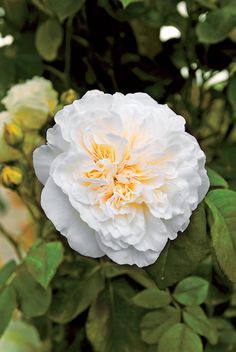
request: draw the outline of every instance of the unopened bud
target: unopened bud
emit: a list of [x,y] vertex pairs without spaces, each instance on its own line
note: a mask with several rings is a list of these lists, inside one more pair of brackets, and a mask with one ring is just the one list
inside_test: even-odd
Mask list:
[[3,185],[8,188],[13,188],[17,187],[22,183],[23,179],[23,175],[22,170],[17,167],[9,166],[4,166],[1,171],[0,177]]
[[14,123],[8,123],[4,125],[4,137],[7,144],[13,147],[17,147],[18,146],[23,142],[24,136],[23,132],[21,128],[18,124]]
[[70,89],[66,91],[61,94],[60,100],[63,105],[71,104],[74,100],[78,99],[79,97],[78,93],[72,89]]

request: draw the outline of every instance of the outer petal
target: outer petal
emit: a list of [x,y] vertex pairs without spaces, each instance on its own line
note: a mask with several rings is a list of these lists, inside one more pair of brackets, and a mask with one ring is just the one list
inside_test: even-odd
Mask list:
[[41,183],[45,184],[49,176],[49,172],[50,166],[54,159],[56,158],[59,153],[59,151],[55,148],[51,146],[45,145],[43,145],[35,150],[33,153],[33,162],[36,175]]
[[100,247],[106,254],[107,256],[115,262],[119,264],[123,264],[136,265],[140,267],[142,267],[147,266],[152,264],[156,261],[159,256],[160,252],[156,252],[151,250],[145,251],[139,251],[132,246],[130,246],[127,248],[122,249],[118,250],[113,250],[112,248],[104,246],[104,245],[101,241],[99,235],[97,235],[97,240]]
[[33,153],[33,162],[36,175],[42,184],[45,184],[49,176],[50,166],[51,164],[58,155],[69,148],[69,144],[65,141],[63,139],[61,134],[61,130],[59,126],[55,125],[55,126],[47,131],[47,136],[48,144],[40,147],[36,149]]
[[84,255],[94,257],[100,257],[104,255],[104,253],[98,246],[95,235],[95,231],[85,224],[81,219],[78,213],[72,207],[69,202],[68,198],[62,191],[58,186],[57,187],[50,176],[42,192],[41,203],[43,209],[48,218],[52,221],[56,229],[62,233],[67,238],[70,245],[73,249]]

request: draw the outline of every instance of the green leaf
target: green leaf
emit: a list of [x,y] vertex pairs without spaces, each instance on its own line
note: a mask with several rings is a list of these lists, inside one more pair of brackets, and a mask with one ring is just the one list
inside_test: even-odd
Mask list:
[[144,316],[141,322],[140,328],[143,341],[150,344],[158,343],[160,338],[171,326],[176,324],[180,322],[180,311],[173,307],[167,305],[167,307],[159,309],[155,311],[149,313]]
[[75,0],[77,1],[71,0],[46,0],[46,2],[54,13],[57,15],[60,20],[61,21],[65,20],[68,17],[75,14],[77,12],[82,8],[85,2],[85,0]]
[[206,299],[208,294],[209,284],[205,279],[198,277],[193,276],[191,277],[186,278],[179,282],[174,291],[173,296],[178,302],[184,305],[198,305],[203,303]]
[[23,26],[28,14],[28,12],[26,0],[3,0],[3,7],[5,11],[6,15],[6,18],[11,22],[13,26],[19,28],[17,29],[21,29]]
[[19,303],[20,308],[24,314],[26,318],[29,318],[42,315],[46,312],[50,304],[51,298],[51,293],[49,290],[45,290],[41,285],[37,283],[31,274],[23,267],[18,270],[17,275],[13,281],[12,284],[16,292]]
[[90,308],[86,325],[87,337],[93,347],[94,351],[105,352],[137,351],[142,352],[146,351],[147,347],[140,341],[139,323],[142,312],[138,308],[133,306],[130,302],[131,297],[134,295],[134,290],[124,281],[119,282],[110,282],[108,287],[100,294]]
[[196,306],[192,306],[184,308],[183,315],[184,322],[197,333],[207,338],[210,343],[214,345],[218,342],[218,336],[217,331],[211,323],[204,312],[200,307]]
[[200,42],[211,44],[219,42],[225,39],[228,35],[231,30],[235,27],[236,23],[236,7],[232,4],[228,4],[230,5],[209,12],[207,16],[205,21],[198,24],[196,28],[197,34]]
[[33,75],[41,75],[43,71],[43,67],[41,59],[39,56],[34,44],[34,34],[28,32],[14,38],[14,42],[11,46],[7,46],[0,49],[0,65],[1,69],[0,92],[0,99],[4,96],[7,89],[14,83],[28,78],[32,78]]
[[106,277],[109,278],[113,278],[125,274],[141,285],[146,288],[156,287],[155,283],[148,275],[143,269],[139,268],[138,269],[134,267],[123,265],[118,265],[110,262],[106,262],[103,266],[103,270]]
[[6,283],[9,278],[13,273],[15,271],[16,265],[16,264],[14,260],[11,260],[4,266],[0,269],[0,288]]
[[125,8],[131,4],[137,2],[141,2],[144,0],[120,0],[120,1],[122,4],[124,8]]
[[207,173],[210,180],[210,183],[212,187],[218,187],[229,188],[229,186],[226,180],[220,175],[215,171],[208,167],[207,169]]
[[184,233],[179,235],[177,239],[173,241],[169,241],[159,257],[156,263],[146,268],[146,270],[153,279],[157,282],[157,286],[162,289],[172,285],[193,271],[202,260],[206,257],[209,252],[209,248],[206,227],[206,217],[204,205],[202,203],[193,214],[191,218],[190,224]]
[[48,61],[52,61],[56,59],[59,47],[61,46],[63,39],[63,33],[62,28],[60,24],[57,20],[51,18],[45,21],[46,22],[41,23],[36,32],[36,47],[38,51],[42,58]]
[[171,352],[169,351],[178,352],[202,352],[203,348],[201,340],[198,335],[185,325],[178,323],[170,328],[164,333],[160,339],[158,348],[158,352]]
[[221,189],[211,191],[206,198],[206,202],[211,211],[212,217],[211,234],[213,247],[219,264],[222,269],[227,276],[231,281],[236,282],[236,192],[228,190],[219,190]]
[[15,293],[12,287],[6,287],[0,294],[0,313],[1,311],[0,320],[0,336],[1,336],[7,327],[11,318],[13,312],[16,307],[16,302]]
[[54,297],[52,304],[50,308],[50,318],[54,321],[60,323],[66,323],[72,320],[84,311],[91,305],[92,301],[96,299],[97,295],[103,290],[104,286],[104,278],[101,272],[100,266],[96,265],[96,266],[87,271],[85,275],[81,278],[70,279],[66,276],[63,280],[59,278],[59,284],[61,285]]
[[227,96],[230,103],[234,111],[235,114],[236,112],[236,74],[235,72],[231,78],[230,78],[227,90]]
[[216,317],[218,318],[213,318],[211,319],[211,323],[217,330],[219,334],[219,341],[217,345],[213,346],[209,344],[207,344],[205,351],[210,352],[224,352],[235,351],[236,341],[236,334],[234,326],[227,320],[220,318]]
[[59,242],[50,242],[52,243],[40,244],[34,245],[30,250],[27,255],[25,259],[26,264],[29,271],[40,284],[45,288],[48,286],[51,280],[54,276],[58,267],[63,259],[63,245]]
[[42,346],[38,334],[37,330],[32,326],[22,321],[18,320],[12,320],[9,325],[7,329],[5,330],[4,334],[0,340],[0,351],[7,352],[40,352],[47,351],[42,349]]
[[150,288],[145,290],[144,290],[139,293],[133,297],[132,301],[138,306],[151,309],[163,307],[168,305],[171,301],[171,297],[169,293],[169,292],[162,291],[157,288]]

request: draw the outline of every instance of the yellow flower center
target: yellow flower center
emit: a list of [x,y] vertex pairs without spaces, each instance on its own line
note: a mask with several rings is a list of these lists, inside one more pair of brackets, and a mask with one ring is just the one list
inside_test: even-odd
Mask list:
[[[98,144],[93,141],[92,140],[90,149],[86,148],[86,150],[92,157],[97,168],[95,168],[85,172],[84,175],[86,178],[92,180],[84,183],[85,186],[92,186],[94,191],[98,191],[102,195],[101,197],[102,201],[108,201],[112,196],[114,205],[118,207],[125,202],[130,202],[135,197],[136,185],[141,182],[145,181],[145,174],[138,164],[132,164],[130,161],[130,154],[128,150],[128,147],[124,148],[123,154],[121,160],[117,162],[118,155],[118,151],[116,147],[108,144]],[[101,184],[92,183],[94,179],[105,182]]]

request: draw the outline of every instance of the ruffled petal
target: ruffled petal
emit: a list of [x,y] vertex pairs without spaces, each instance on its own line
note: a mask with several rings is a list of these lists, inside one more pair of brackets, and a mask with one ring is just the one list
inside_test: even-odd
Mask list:
[[45,184],[49,176],[50,166],[53,161],[58,155],[60,153],[57,148],[53,147],[49,145],[45,145],[37,148],[33,153],[33,162],[34,168],[36,175],[41,183]]
[[78,213],[73,208],[70,204],[68,198],[62,191],[53,181],[50,176],[42,192],[41,200],[41,204],[44,211],[47,216],[52,222],[57,230],[61,232],[68,240],[69,245],[75,250],[84,255],[94,257],[94,258],[103,256],[104,253],[99,247],[96,240],[95,231],[82,221]]

